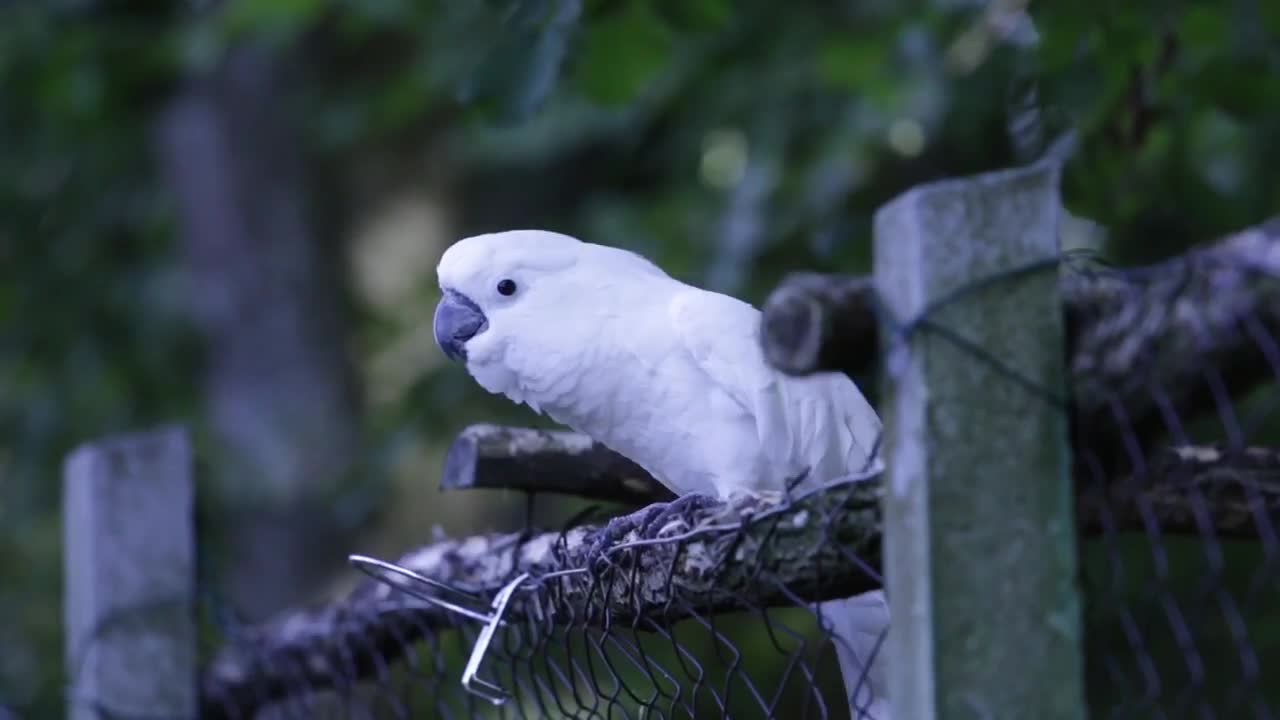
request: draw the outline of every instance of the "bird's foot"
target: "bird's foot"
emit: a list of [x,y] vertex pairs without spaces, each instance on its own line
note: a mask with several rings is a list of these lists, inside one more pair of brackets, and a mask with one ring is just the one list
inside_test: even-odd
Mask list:
[[602,564],[608,564],[612,549],[635,533],[634,539],[644,538],[644,529],[656,512],[666,506],[667,502],[657,502],[640,510],[612,518],[599,529],[591,540],[591,545],[586,552],[586,566],[593,569]]
[[638,533],[643,537],[652,539],[657,537],[659,532],[673,520],[678,518],[683,520],[687,526],[691,527],[695,524],[689,516],[719,503],[714,497],[700,493],[690,493],[679,497],[673,501],[653,504],[641,512],[646,516]]
[[586,567],[593,569],[604,562],[608,562],[608,554],[612,547],[619,543],[631,532],[640,527],[640,523],[636,520],[634,512],[629,515],[619,515],[615,518],[610,518],[603,528],[596,530],[595,537],[591,539],[591,545],[586,552]]
[[587,567],[594,569],[608,563],[611,550],[631,537],[635,539],[656,539],[660,531],[675,519],[682,519],[690,528],[695,524],[690,515],[720,503],[711,496],[691,492],[668,502],[657,502],[630,514],[611,518],[592,538],[586,554]]

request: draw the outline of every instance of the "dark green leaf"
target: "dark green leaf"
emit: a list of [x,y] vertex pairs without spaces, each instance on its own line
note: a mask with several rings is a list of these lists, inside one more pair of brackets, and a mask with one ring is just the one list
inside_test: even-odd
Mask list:
[[624,8],[600,19],[584,32],[574,68],[575,83],[590,99],[603,104],[619,104],[633,100],[647,89],[668,66],[674,38],[646,1],[632,1],[625,4]]

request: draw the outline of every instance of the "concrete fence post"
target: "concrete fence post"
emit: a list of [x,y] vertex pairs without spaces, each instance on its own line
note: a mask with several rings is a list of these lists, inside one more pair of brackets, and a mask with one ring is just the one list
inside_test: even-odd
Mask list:
[[66,644],[70,691],[68,717],[77,720],[125,717],[193,719],[197,711],[193,460],[191,442],[185,430],[177,427],[111,438],[81,446],[68,456],[64,470],[64,541]]
[[1076,585],[1076,550],[1069,471],[1068,418],[1060,400],[1066,395],[1064,333],[1058,285],[1058,168],[1043,165],[916,187],[883,207],[875,218],[874,273],[886,320],[881,328],[887,353],[882,412],[886,425],[885,566],[891,621],[888,642],[892,717],[914,720],[965,718],[1081,718],[1085,717],[1080,609]]

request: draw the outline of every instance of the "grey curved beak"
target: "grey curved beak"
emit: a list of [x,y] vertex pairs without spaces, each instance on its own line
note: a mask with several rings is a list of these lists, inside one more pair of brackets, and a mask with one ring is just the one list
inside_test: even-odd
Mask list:
[[452,290],[446,290],[435,311],[433,328],[435,340],[450,360],[463,362],[466,358],[465,343],[470,339],[487,328],[487,318],[479,307],[467,296]]

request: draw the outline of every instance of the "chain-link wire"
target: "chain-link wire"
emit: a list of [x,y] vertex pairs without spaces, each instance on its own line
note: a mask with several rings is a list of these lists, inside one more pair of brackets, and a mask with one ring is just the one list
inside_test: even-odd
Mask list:
[[1083,584],[1087,605],[1089,696],[1097,717],[1273,718],[1280,714],[1280,686],[1266,680],[1280,674],[1280,625],[1274,609],[1280,606],[1280,549],[1275,524],[1280,508],[1280,420],[1275,411],[1280,398],[1280,321],[1280,222],[1274,221],[1177,260],[1108,281],[1113,305],[1129,312],[1094,324],[1094,330],[1130,368],[1121,376],[1102,364],[1083,368],[1095,381],[1095,406],[1076,420],[1089,423],[1088,442],[1077,442],[1076,481],[1097,523],[1094,539],[1084,545]]
[[[602,535],[599,524],[439,540],[387,564],[355,558],[372,577],[339,603],[293,613],[224,638],[201,669],[201,718],[706,717],[846,718],[863,703],[865,677],[846,689],[821,603],[881,588],[881,474],[873,470],[824,484],[811,477],[784,492],[684,505],[655,524],[647,513],[615,535]],[[995,369],[1022,392],[1071,416],[1090,716],[1112,718],[1275,717],[1279,711],[1280,638],[1280,421],[1280,223],[1272,222],[1147,269],[1117,270],[1077,255],[978,282],[904,323],[861,322],[867,333],[886,326],[899,338],[927,332]],[[1070,398],[1028,378],[939,319],[940,310],[976,294],[997,298],[1012,284],[1041,273],[1060,273],[1069,339]],[[904,343],[882,339],[869,346],[902,348]]]
[[[781,716],[805,708],[800,717],[841,717],[829,705],[840,700],[819,691],[839,678],[834,656],[818,628],[813,602],[880,586],[875,565],[859,562],[858,557],[878,557],[879,486],[859,478],[822,491],[711,504],[672,518],[651,538],[636,531],[601,555],[592,556],[593,529],[576,528],[559,532],[486,536],[440,542],[400,559],[396,567],[481,596],[491,595],[517,571],[530,574],[517,585],[478,674],[510,695],[502,706],[494,706],[461,688],[465,660],[481,629],[475,618],[423,598],[439,590],[395,574],[372,580],[340,606],[296,615],[253,632],[228,646],[205,672],[205,715],[236,718],[260,702],[298,694],[299,689],[334,688],[343,705],[333,717],[376,716],[371,699],[416,685],[408,694],[377,701],[389,717],[452,716],[577,717]],[[357,675],[365,682],[361,693],[351,681]],[[409,710],[429,701],[434,711]]]

